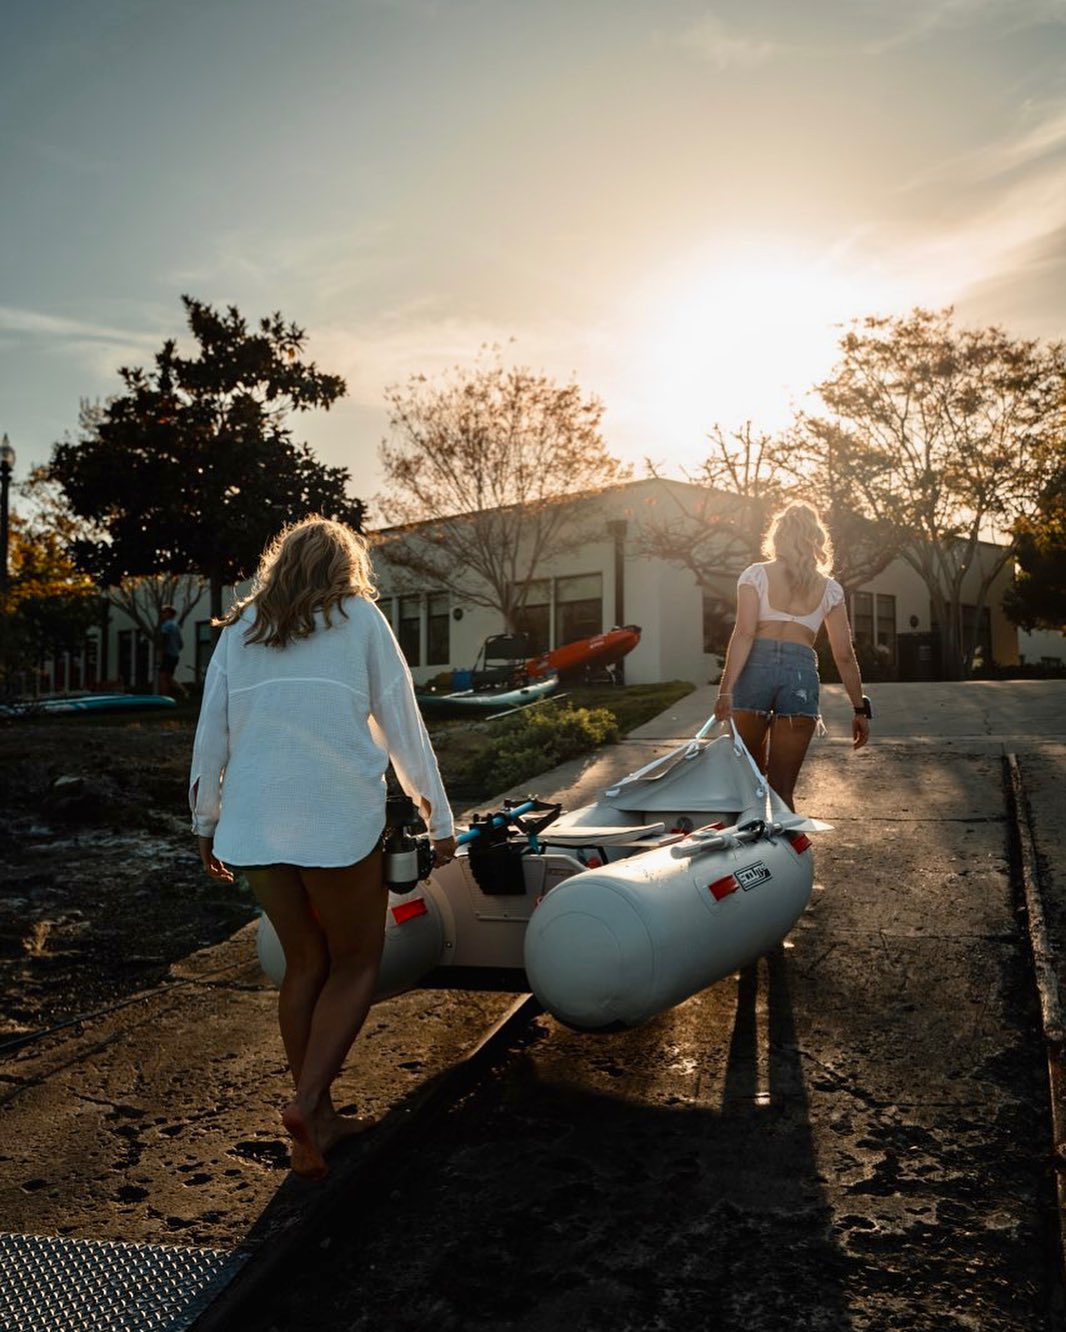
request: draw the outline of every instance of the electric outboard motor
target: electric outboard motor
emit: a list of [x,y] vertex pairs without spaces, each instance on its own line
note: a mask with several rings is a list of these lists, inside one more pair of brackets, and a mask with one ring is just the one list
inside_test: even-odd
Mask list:
[[433,869],[434,855],[431,839],[425,834],[415,834],[410,830],[422,822],[410,796],[403,795],[388,795],[386,802],[386,826],[382,844],[384,855],[383,873],[386,884],[390,891],[403,895],[414,889],[417,883],[428,878]]

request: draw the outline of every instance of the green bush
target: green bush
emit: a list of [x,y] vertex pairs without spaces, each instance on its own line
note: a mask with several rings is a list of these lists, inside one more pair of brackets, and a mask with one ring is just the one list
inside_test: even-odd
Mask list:
[[581,756],[605,744],[616,742],[620,736],[617,720],[607,709],[568,708],[533,708],[502,720],[492,727],[492,743],[472,758],[459,777],[464,785],[476,786],[486,794],[500,792],[569,759]]

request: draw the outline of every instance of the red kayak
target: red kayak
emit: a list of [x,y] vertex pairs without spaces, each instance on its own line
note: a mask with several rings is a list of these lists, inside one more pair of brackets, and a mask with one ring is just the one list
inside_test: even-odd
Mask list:
[[640,643],[641,631],[640,626],[628,625],[598,635],[568,643],[544,654],[527,660],[524,669],[529,679],[538,679],[546,675],[572,673],[592,666],[603,667],[619,661]]

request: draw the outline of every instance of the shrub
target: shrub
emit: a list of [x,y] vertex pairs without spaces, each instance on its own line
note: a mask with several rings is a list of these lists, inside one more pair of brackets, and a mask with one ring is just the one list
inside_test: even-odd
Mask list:
[[601,746],[619,740],[619,729],[616,717],[604,708],[591,709],[569,707],[562,709],[544,707],[524,711],[512,717],[501,719],[492,729],[493,743],[472,759],[460,776],[464,784],[475,785],[487,795],[502,791],[569,759],[581,756]]

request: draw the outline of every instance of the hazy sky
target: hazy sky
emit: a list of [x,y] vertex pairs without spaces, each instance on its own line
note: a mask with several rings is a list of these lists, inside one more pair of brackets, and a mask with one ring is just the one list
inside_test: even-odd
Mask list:
[[856,315],[954,303],[963,322],[1000,323],[1019,336],[1066,336],[1066,0],[449,0],[5,0],[0,112],[0,423],[19,453],[19,475],[76,422],[78,399],[116,392],[118,365],[146,363],[165,337],[182,333],[180,293],[238,307],[251,319],[276,308],[309,330],[311,358],[348,379],[349,397],[294,424],[325,460],[349,466],[364,499],[379,489],[384,385],[474,359],[480,343],[513,339],[510,356],[565,381],[572,375],[605,400],[608,446],[634,463],[650,456],[675,471],[700,459],[712,424],[777,427],[832,361],[840,325]]

